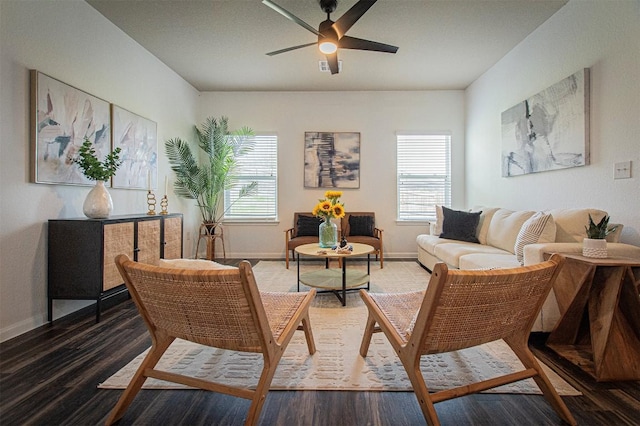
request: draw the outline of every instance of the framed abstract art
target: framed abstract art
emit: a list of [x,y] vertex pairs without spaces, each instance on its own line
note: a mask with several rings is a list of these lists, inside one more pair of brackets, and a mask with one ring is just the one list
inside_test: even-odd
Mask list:
[[112,104],[113,149],[120,148],[121,152],[120,157],[123,162],[117,173],[112,179],[112,186],[116,188],[137,189],[157,188],[157,165],[158,157],[157,126],[155,122]]
[[508,109],[501,114],[502,136],[502,176],[506,177],[588,165],[590,160],[589,145],[589,110],[590,100],[589,69],[585,68]]
[[74,160],[86,137],[91,141],[99,159],[103,159],[111,150],[111,132],[109,103],[92,95],[35,70],[30,70],[31,98],[30,124],[31,128],[31,180],[36,183],[80,185],[90,185],[94,183],[85,176]]
[[360,188],[360,133],[356,132],[305,132],[304,159],[304,188]]

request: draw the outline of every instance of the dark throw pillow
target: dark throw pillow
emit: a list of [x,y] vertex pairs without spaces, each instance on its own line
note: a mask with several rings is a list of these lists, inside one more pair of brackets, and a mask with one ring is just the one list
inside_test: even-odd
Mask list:
[[296,237],[307,236],[319,236],[319,226],[321,222],[322,224],[322,219],[312,216],[303,215],[299,215],[298,217],[296,226],[297,230]]
[[374,237],[374,217],[370,216],[359,216],[349,215],[349,236],[367,236]]
[[443,231],[440,235],[440,237],[450,239],[476,243],[480,243],[476,236],[476,229],[479,223],[480,216],[482,212],[466,212],[449,209],[443,206]]

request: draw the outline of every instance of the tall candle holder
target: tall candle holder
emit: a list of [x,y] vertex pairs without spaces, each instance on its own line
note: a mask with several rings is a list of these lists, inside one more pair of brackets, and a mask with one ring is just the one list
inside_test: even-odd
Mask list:
[[167,215],[168,213],[168,199],[167,195],[164,195],[160,203],[161,207],[161,211],[160,214],[163,215]]
[[153,190],[148,190],[147,197],[148,210],[147,215],[156,215],[155,208],[156,203],[156,199],[155,194],[151,191]]

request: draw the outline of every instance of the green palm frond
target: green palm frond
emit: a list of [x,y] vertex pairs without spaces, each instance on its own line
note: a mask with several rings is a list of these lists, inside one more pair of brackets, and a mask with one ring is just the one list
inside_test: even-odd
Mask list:
[[[228,118],[222,117],[218,119],[208,117],[200,127],[195,126],[198,147],[202,150],[203,154],[198,162],[187,141],[177,138],[166,141],[165,146],[170,165],[176,176],[174,187],[176,195],[184,198],[195,199],[200,210],[204,222],[218,222],[231,205],[221,212],[225,190],[231,189],[234,185],[236,180],[234,174],[238,157],[247,153],[254,147],[252,141],[253,131],[247,126],[233,132],[228,132]],[[253,194],[258,184],[254,182],[240,189],[238,199]]]

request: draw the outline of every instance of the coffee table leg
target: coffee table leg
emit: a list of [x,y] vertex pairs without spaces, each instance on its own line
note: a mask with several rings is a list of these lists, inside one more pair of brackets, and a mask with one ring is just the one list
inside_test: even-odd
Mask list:
[[297,260],[296,258],[297,268],[297,290],[299,293],[300,289],[300,254],[296,252]]
[[342,305],[346,307],[346,266],[347,260],[345,256],[343,259],[342,257]]

